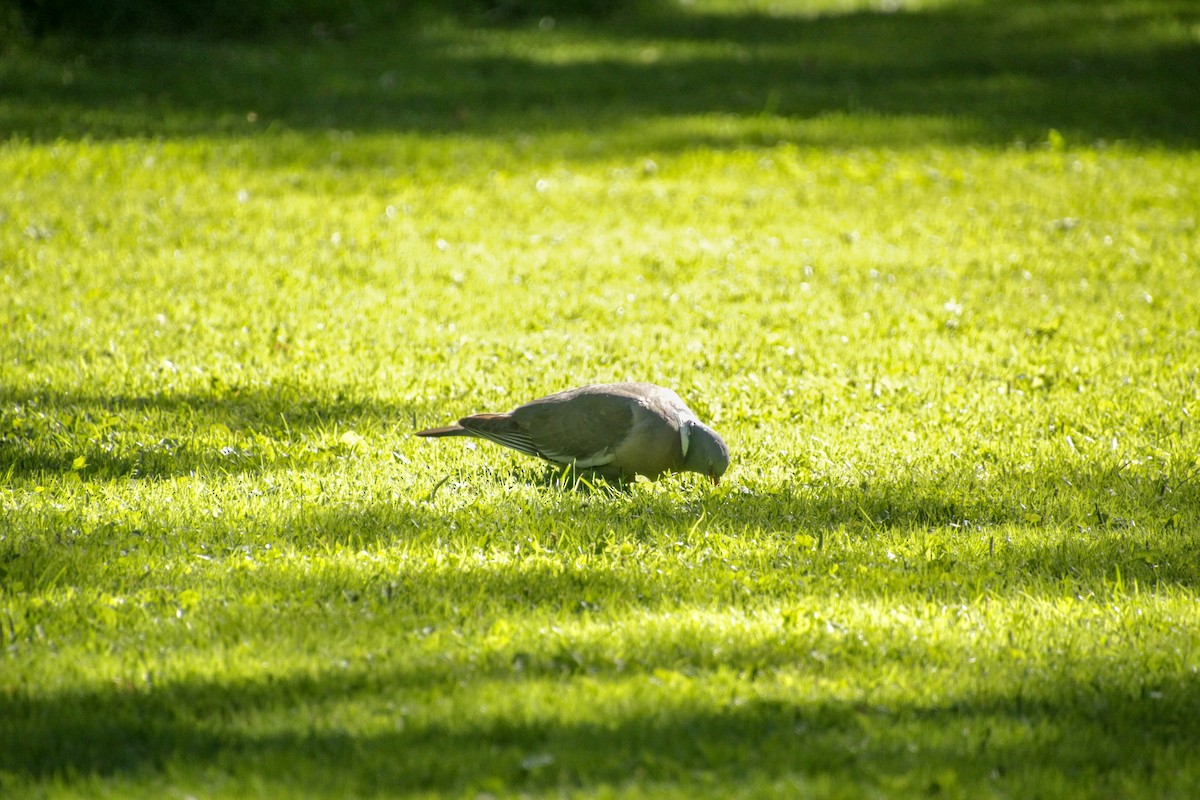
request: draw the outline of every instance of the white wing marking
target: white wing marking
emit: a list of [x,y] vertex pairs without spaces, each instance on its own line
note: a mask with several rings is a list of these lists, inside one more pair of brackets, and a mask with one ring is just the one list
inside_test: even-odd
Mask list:
[[595,454],[582,458],[574,458],[560,453],[544,452],[538,453],[541,457],[557,463],[572,464],[577,468],[583,469],[606,465],[614,460],[615,455],[607,448]]

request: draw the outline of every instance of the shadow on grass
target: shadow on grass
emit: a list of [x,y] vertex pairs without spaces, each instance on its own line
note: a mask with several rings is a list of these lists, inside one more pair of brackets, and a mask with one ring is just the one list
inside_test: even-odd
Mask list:
[[139,395],[102,395],[79,391],[22,392],[0,389],[0,476],[26,478],[72,472],[76,457],[87,460],[80,476],[89,480],[161,479],[193,474],[215,476],[317,465],[323,460],[353,452],[338,436],[349,431],[416,427],[416,418],[429,419],[433,409],[423,405],[382,402],[376,399],[330,394],[329,390],[297,385],[285,385],[272,388],[227,389],[211,394],[185,392]]
[[[1183,797],[1199,780],[1193,768],[1200,753],[1200,683],[1170,674],[1133,686],[1100,666],[1086,685],[1060,674],[1019,685],[980,686],[943,702],[882,705],[813,697],[806,691],[717,702],[712,698],[689,703],[667,684],[676,667],[665,653],[658,667],[667,671],[660,686],[642,672],[592,675],[602,688],[638,692],[643,702],[617,707],[599,722],[586,706],[595,691],[578,691],[574,681],[504,665],[480,668],[441,663],[402,668],[380,664],[333,668],[314,674],[269,676],[256,681],[196,680],[152,686],[116,686],[30,697],[21,692],[0,695],[0,778],[21,789],[107,777],[181,785],[226,775],[274,792],[299,791],[305,796],[359,796],[413,792],[546,792],[637,784],[663,790],[701,789],[710,796],[727,796],[740,788],[786,785],[903,790],[904,796],[949,791],[953,796],[1034,795],[1060,780],[1069,796],[1121,796],[1130,785],[1143,786],[1149,796],[1173,787]],[[528,689],[567,698],[517,716],[473,706],[474,702],[505,708],[501,697]],[[725,667],[755,690],[754,664],[732,661]],[[447,698],[470,710],[462,715],[438,714]],[[870,681],[877,676],[834,672],[832,680]],[[359,731],[339,720],[358,720]]]
[[[203,558],[199,571],[222,575],[238,565],[252,564],[255,576],[243,578],[269,594],[290,581],[291,559],[277,560],[279,552],[343,554],[293,593],[316,602],[362,602],[382,613],[438,624],[459,616],[464,598],[473,598],[476,613],[500,615],[545,612],[568,615],[613,608],[668,609],[688,605],[756,610],[826,590],[862,597],[914,597],[954,604],[975,602],[982,596],[1108,597],[1126,587],[1200,590],[1200,542],[1191,533],[1200,522],[1200,507],[1193,493],[1166,506],[1154,492],[1137,489],[1120,500],[1126,519],[1083,519],[1088,525],[1052,519],[1031,521],[1017,501],[982,498],[976,510],[991,517],[986,524],[964,519],[962,506],[940,499],[931,487],[887,486],[716,495],[636,492],[626,495],[566,491],[552,487],[513,492],[505,502],[473,500],[477,485],[459,479],[431,499],[427,481],[398,478],[401,495],[390,501],[367,497],[292,494],[282,501],[255,501],[248,486],[222,514],[220,501],[202,513],[162,519],[122,507],[83,519],[76,503],[47,506],[13,520],[13,535],[0,542],[0,579],[34,593],[65,587],[122,594],[144,590],[158,593],[183,578],[144,573],[133,577],[112,555],[152,561]],[[1094,502],[1115,502],[1105,483],[1089,487],[1080,482],[1059,513],[1070,515]],[[441,556],[388,566],[353,562],[352,553],[397,550]],[[1004,489],[1010,497],[1026,497],[1029,488],[1017,484]],[[209,487],[220,478],[200,472]],[[19,533],[26,524],[36,535]]]
[[[589,27],[565,25],[552,29],[453,29],[374,31],[348,42],[282,40],[255,45],[149,40],[64,44],[22,56],[1,72],[0,135],[46,140],[85,137],[247,135],[280,129],[502,136],[561,131],[583,134],[585,151],[672,150],[696,146],[735,147],[788,141],[820,145],[1043,142],[1052,128],[1074,142],[1121,141],[1190,149],[1200,144],[1200,89],[1192,76],[1200,73],[1200,42],[1190,33],[1200,21],[1200,9],[1188,0],[999,2],[994,0],[912,12],[861,12],[810,17],[676,13]],[[729,123],[698,128],[669,122],[697,115],[713,115]],[[668,123],[622,134],[622,126],[658,119]],[[341,141],[337,148],[349,156],[354,148]]]

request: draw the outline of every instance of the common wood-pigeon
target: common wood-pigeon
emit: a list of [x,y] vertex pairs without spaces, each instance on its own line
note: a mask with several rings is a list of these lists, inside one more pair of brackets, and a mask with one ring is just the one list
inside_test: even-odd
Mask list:
[[631,481],[639,474],[654,480],[667,471],[692,471],[708,476],[715,485],[729,465],[729,450],[720,435],[699,420],[674,391],[654,384],[629,382],[589,385],[559,392],[521,405],[510,413],[483,413],[461,418],[459,424],[417,431],[419,437],[465,436],[483,438],[547,461],[593,472],[611,481]]

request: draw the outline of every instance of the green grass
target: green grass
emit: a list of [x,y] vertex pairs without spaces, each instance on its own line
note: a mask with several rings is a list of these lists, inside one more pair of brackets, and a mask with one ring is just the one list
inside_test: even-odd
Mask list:
[[[1188,2],[922,2],[888,14],[867,3],[695,4],[678,13],[611,21],[367,31],[348,41],[283,37],[242,44],[145,39],[12,45],[0,64],[0,796],[9,797],[1193,797],[1200,793],[1200,243],[1199,10]],[[616,493],[556,490],[538,463],[485,443],[417,441],[411,431],[587,381],[645,379],[673,386],[730,442],[734,463],[719,489],[686,475]]]

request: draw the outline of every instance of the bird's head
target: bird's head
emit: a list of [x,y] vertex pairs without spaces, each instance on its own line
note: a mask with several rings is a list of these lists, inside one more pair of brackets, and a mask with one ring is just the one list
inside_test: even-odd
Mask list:
[[686,443],[684,453],[684,470],[701,473],[709,477],[716,486],[729,465],[729,450],[722,437],[706,425],[696,420],[688,420],[683,423]]

